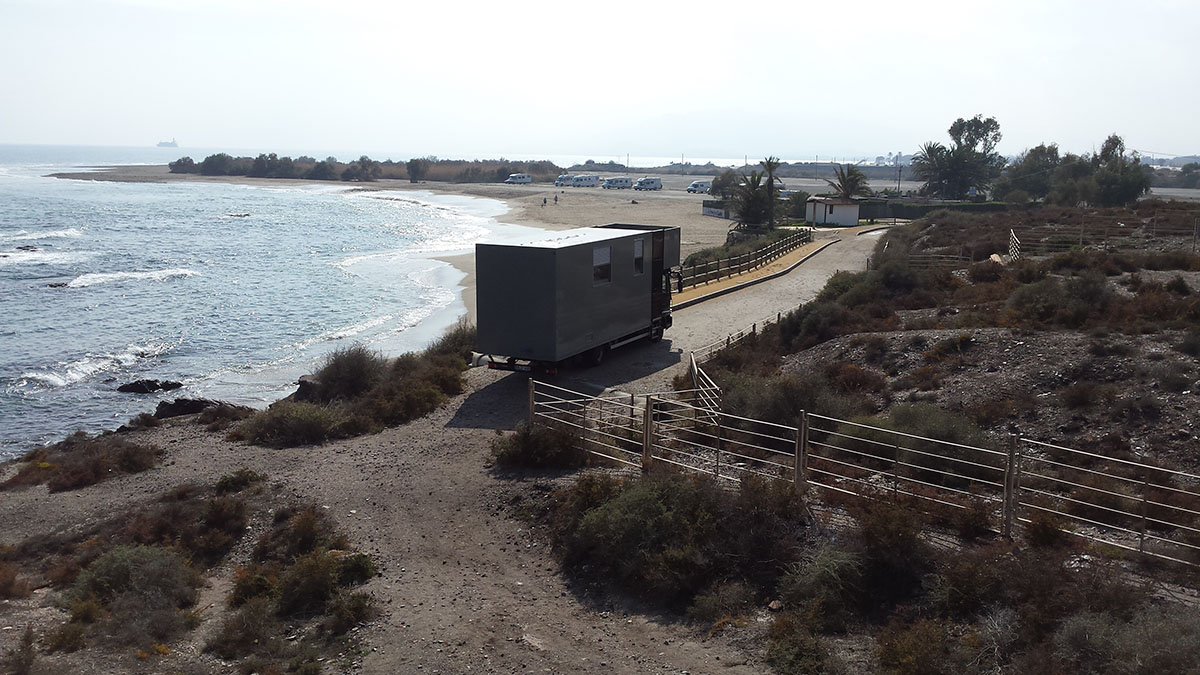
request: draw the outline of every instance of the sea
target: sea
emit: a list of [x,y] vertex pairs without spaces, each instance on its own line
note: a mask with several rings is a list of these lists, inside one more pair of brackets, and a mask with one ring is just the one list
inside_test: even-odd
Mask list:
[[[200,158],[218,150],[0,145],[0,461],[82,429],[90,433],[117,427],[169,397],[203,397],[262,407],[292,392],[299,376],[315,371],[334,350],[360,344],[389,356],[423,348],[466,314],[460,294],[464,274],[436,258],[470,252],[476,242],[528,239],[533,231],[496,221],[507,209],[501,201],[409,191],[377,191],[342,183],[292,186],[203,183],[125,183],[51,178],[51,173],[122,164],[164,164],[185,154]],[[140,378],[181,381],[181,389],[157,394],[118,393],[117,386]]]

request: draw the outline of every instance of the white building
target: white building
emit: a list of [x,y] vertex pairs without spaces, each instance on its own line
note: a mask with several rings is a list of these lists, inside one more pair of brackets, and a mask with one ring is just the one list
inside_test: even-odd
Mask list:
[[820,225],[832,225],[848,227],[857,226],[859,221],[859,205],[856,201],[839,197],[811,197],[807,200],[806,219],[809,223]]

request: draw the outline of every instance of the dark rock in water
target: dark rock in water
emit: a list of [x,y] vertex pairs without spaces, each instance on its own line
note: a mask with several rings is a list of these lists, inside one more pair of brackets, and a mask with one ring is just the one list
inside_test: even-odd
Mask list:
[[68,282],[53,282],[48,284],[48,287],[53,288],[63,288],[68,287]]
[[318,386],[318,381],[315,375],[304,375],[299,378],[297,391],[292,394],[289,398],[295,402],[316,402],[316,393]]
[[221,405],[220,401],[206,399],[178,398],[171,401],[163,401],[159,403],[154,413],[154,417],[161,419],[199,413],[207,408]]
[[117,390],[124,393],[151,393],[157,391],[167,391],[179,388],[183,386],[181,382],[147,379],[143,379],[120,385]]
[[23,245],[17,246],[17,250],[33,252],[31,251],[37,251],[40,249],[36,246],[30,245]]

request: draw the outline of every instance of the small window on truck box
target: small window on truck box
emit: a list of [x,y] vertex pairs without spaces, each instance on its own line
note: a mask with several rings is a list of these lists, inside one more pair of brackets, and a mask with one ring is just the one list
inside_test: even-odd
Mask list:
[[598,285],[611,282],[611,245],[593,248],[593,285]]
[[633,241],[634,247],[634,275],[641,275],[644,271],[644,239],[637,239]]

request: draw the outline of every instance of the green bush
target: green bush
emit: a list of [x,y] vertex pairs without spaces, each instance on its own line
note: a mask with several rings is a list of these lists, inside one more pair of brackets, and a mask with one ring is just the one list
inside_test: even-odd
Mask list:
[[338,591],[329,602],[323,626],[330,635],[337,636],[344,634],[357,625],[370,621],[377,617],[379,612],[375,598],[370,594],[362,591],[354,592]]
[[338,558],[326,551],[318,550],[298,557],[295,562],[283,571],[277,585],[277,612],[282,616],[289,616],[321,613],[338,588],[340,567]]
[[338,436],[339,427],[345,422],[345,415],[334,409],[310,403],[281,400],[240,423],[229,436],[233,439],[273,447],[291,447],[318,444]]
[[328,403],[334,401],[354,399],[373,388],[383,377],[387,367],[387,361],[379,354],[361,345],[357,344],[352,346],[336,350],[327,356],[322,367],[317,372],[315,378],[314,396],[318,402]]
[[238,611],[223,620],[220,627],[205,646],[205,650],[214,653],[221,658],[228,660],[236,659],[256,653],[279,652],[278,638],[274,637],[278,623],[271,611],[270,602],[264,598],[253,598],[240,607]]
[[849,672],[845,664],[831,654],[818,637],[813,634],[801,618],[791,613],[785,613],[775,616],[768,634],[767,660],[775,672],[785,675],[838,675]]
[[301,507],[281,509],[275,513],[273,528],[259,537],[253,552],[253,559],[259,562],[275,561],[287,564],[299,557],[319,549],[334,550],[344,550],[349,548],[349,544],[345,537],[337,533],[332,523],[315,505],[309,504]]
[[924,619],[908,625],[894,621],[879,635],[879,661],[883,672],[896,675],[956,675],[962,672],[967,664],[958,651],[949,626],[937,621]]
[[[764,588],[772,586],[779,568],[758,564],[764,559],[783,565],[794,558],[799,536],[806,524],[806,511],[791,484],[747,477],[737,495],[730,495],[702,476],[653,475],[625,483],[608,499],[578,515],[578,506],[572,515],[579,518],[577,527],[563,529],[560,535],[569,565],[586,565],[628,590],[639,592],[668,603],[689,602],[698,593],[721,579],[739,578]],[[594,500],[598,485],[589,482],[585,488]]]
[[813,626],[823,631],[839,632],[845,630],[855,610],[863,600],[863,563],[860,555],[854,552],[836,548],[828,544],[821,544],[804,552],[800,561],[791,565],[779,581],[779,595],[789,610],[809,616]]
[[588,455],[580,446],[578,436],[566,429],[521,423],[512,434],[497,437],[492,444],[492,453],[498,465],[507,468],[544,468],[567,469],[580,467],[586,464]]
[[162,457],[163,451],[156,447],[135,443],[118,434],[106,433],[91,437],[83,432],[78,432],[58,443],[32,451],[21,458],[24,463],[15,475],[0,484],[0,488],[46,483],[50,492],[70,490],[91,485],[123,473],[139,473],[153,467]]
[[62,625],[47,637],[47,651],[52,652],[62,652],[69,653],[77,651],[86,646],[85,634],[87,629],[79,623],[69,622]]
[[266,480],[266,476],[247,468],[241,468],[231,473],[223,475],[218,481],[215,487],[217,494],[224,494],[240,492],[252,484],[264,481]]
[[754,604],[754,590],[741,581],[726,581],[715,584],[707,591],[696,596],[686,612],[689,618],[712,625],[743,615]]

